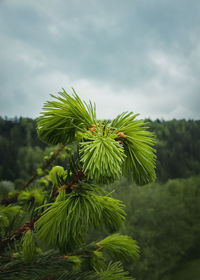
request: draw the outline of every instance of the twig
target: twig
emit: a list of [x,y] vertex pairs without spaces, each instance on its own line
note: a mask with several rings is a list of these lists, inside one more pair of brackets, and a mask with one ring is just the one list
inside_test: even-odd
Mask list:
[[[43,171],[47,169],[51,164],[58,156],[64,149],[65,147],[63,144],[49,159],[44,162],[41,168]],[[17,202],[17,199],[19,192],[14,196],[9,198],[7,198],[0,200],[0,205],[9,205],[9,204]],[[29,186],[38,176],[38,174],[36,171],[24,184],[21,189],[22,190],[23,190]]]
[[35,222],[39,219],[41,215],[39,215],[32,220],[33,221],[27,222],[17,230],[11,234],[6,238],[2,240],[0,240],[0,251],[1,251],[10,244],[14,242],[15,240],[20,239],[21,236],[27,232],[27,230],[33,229]]

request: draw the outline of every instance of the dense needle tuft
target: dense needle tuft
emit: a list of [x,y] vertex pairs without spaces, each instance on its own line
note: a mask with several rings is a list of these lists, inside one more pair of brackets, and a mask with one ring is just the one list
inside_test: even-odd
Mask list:
[[108,231],[112,232],[118,230],[122,226],[125,213],[123,210],[124,206],[121,202],[110,197],[97,195],[89,193],[78,193],[70,193],[64,200],[58,199],[46,209],[40,219],[36,222],[35,227],[37,231],[36,235],[38,239],[44,242],[47,247],[54,248],[59,247],[61,252],[71,251],[81,246],[85,240],[89,227],[96,228],[101,228],[105,227]]
[[98,183],[109,183],[120,178],[121,174],[125,176],[138,184],[142,185],[154,181],[156,177],[155,170],[155,150],[153,147],[155,143],[154,135],[146,129],[149,129],[142,120],[136,120],[137,114],[129,113],[125,112],[117,116],[110,124],[97,121],[96,116],[96,108],[91,103],[87,104],[81,100],[75,92],[71,96],[64,90],[57,96],[51,95],[58,101],[49,101],[44,105],[42,115],[37,119],[38,129],[38,133],[41,139],[46,142],[52,144],[56,144],[60,143],[65,144],[78,140],[80,141],[80,156],[84,171],[88,176],[88,178]]
[[61,143],[64,144],[70,143],[75,140],[75,134],[76,132],[88,127],[92,124],[96,122],[96,118],[95,105],[83,103],[74,90],[71,97],[63,88],[63,92],[59,92],[59,97],[52,95],[50,95],[58,101],[49,101],[45,103],[41,116],[37,119],[38,131],[38,135],[43,141],[53,145]]
[[117,141],[116,142],[117,135],[114,133],[105,132],[103,129],[97,130],[95,135],[91,135],[90,133],[86,134],[85,138],[85,142],[80,142],[80,149],[81,161],[83,164],[83,168],[84,172],[89,176],[87,177],[97,183],[110,183],[120,178],[122,171],[122,166],[124,162],[126,156],[125,155],[123,146]]
[[36,249],[35,242],[33,236],[33,232],[30,230],[28,230],[25,235],[24,238],[22,249],[23,249],[23,255],[25,263],[30,263],[35,259],[36,255]]
[[117,116],[111,123],[111,127],[118,130],[123,132],[126,136],[124,143],[124,148],[126,156],[123,166],[123,175],[127,177],[138,184],[143,185],[151,182],[155,180],[156,176],[155,171],[155,158],[156,160],[155,150],[153,146],[155,142],[154,134],[148,131],[147,123],[145,123],[141,120],[136,120],[137,114],[129,113],[125,112]]
[[106,269],[106,270],[101,269],[97,270],[97,273],[99,276],[100,277],[96,279],[103,280],[133,280],[135,279],[129,276],[128,277],[128,272],[123,270],[123,266],[122,266],[121,262],[117,262],[113,263],[109,263]]
[[139,248],[135,240],[128,236],[124,235],[117,234],[113,234],[113,235],[107,237],[103,240],[99,242],[100,246],[100,249],[111,257],[126,263],[130,263],[132,262],[139,257]]

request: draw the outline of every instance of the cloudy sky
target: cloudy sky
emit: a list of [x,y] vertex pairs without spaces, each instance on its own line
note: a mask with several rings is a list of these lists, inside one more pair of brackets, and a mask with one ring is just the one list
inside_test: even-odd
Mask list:
[[55,94],[63,88],[70,92],[72,86],[83,100],[96,102],[98,118],[112,118],[117,114],[127,110],[140,114],[142,118],[161,119],[183,118],[190,119],[200,119],[200,0],[51,0],[0,0],[0,115],[9,117],[20,116],[38,117],[45,100],[51,100],[50,93]]

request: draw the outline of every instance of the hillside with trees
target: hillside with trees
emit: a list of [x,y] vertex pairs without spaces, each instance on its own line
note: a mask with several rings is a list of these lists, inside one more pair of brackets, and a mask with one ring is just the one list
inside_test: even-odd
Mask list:
[[[157,155],[157,169],[156,167],[157,179],[160,182],[165,182],[169,179],[178,178],[185,178],[199,174],[200,166],[200,121],[190,120],[182,120],[162,121],[158,120],[154,121],[146,120],[149,124],[149,129],[155,134],[157,141],[156,145]],[[47,154],[50,149],[48,145],[38,139],[36,129],[36,124],[34,120],[25,118],[6,119],[0,118],[0,179],[5,180],[14,181],[18,179],[26,179],[33,173],[35,169],[41,162],[45,154]]]
[[[147,119],[149,128],[156,136],[157,164],[156,169],[157,177],[156,182],[141,186],[132,183],[123,177],[118,181],[107,186],[106,190],[110,192],[114,189],[113,197],[124,202],[127,215],[125,225],[120,230],[121,234],[130,236],[136,241],[140,248],[140,258],[124,265],[137,280],[190,280],[188,279],[199,280],[200,270],[200,207],[200,121],[190,120],[174,120],[168,121],[160,120],[152,121]],[[41,172],[40,168],[45,161],[50,159],[53,154],[59,147],[45,144],[37,136],[35,120],[25,118],[7,119],[0,118],[0,183],[1,199],[7,197],[8,193],[15,193],[31,175],[37,172],[36,181],[40,188],[45,185],[51,169],[53,165],[49,165],[45,172]],[[70,150],[76,152],[73,145],[55,160],[54,164],[66,168],[69,161]],[[98,240],[105,238],[106,232],[98,232],[94,231],[89,238]],[[21,204],[26,210],[28,197],[20,196]],[[32,198],[35,195],[32,190]]]

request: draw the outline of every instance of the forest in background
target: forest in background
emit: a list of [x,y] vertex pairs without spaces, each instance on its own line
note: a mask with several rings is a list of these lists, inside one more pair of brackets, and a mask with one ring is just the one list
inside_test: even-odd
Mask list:
[[[157,141],[156,147],[157,153],[157,166],[156,170],[158,182],[165,182],[169,179],[178,178],[185,178],[199,174],[200,166],[200,120],[179,120],[163,121],[157,120],[155,121],[147,120],[149,128],[153,133],[154,131]],[[47,145],[38,139],[36,129],[36,124],[34,120],[27,118],[4,119],[0,117],[0,180],[8,180],[13,181],[20,179],[26,180],[41,163],[44,156],[51,148]]]
[[[114,196],[122,200],[126,206],[127,218],[123,233],[130,235],[139,242],[140,249],[140,258],[131,268],[134,276],[138,280],[176,280],[199,279],[200,271],[200,178],[200,121],[188,120],[154,121],[148,120],[149,124],[149,129],[155,133],[157,140],[156,148],[157,150],[157,182],[141,187],[131,184],[123,179],[114,186],[116,190]],[[3,190],[7,192],[17,188],[29,178],[41,164],[45,156],[49,155],[57,147],[50,147],[40,141],[37,136],[35,120],[24,118],[6,119],[0,118],[0,185],[1,195],[3,195]]]

